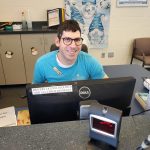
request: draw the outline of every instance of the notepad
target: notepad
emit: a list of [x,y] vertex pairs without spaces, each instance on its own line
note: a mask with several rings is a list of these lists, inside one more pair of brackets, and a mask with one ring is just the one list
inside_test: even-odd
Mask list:
[[15,110],[14,106],[10,106],[12,107],[8,107],[6,108],[0,109],[0,127],[17,126],[17,122],[16,117]]

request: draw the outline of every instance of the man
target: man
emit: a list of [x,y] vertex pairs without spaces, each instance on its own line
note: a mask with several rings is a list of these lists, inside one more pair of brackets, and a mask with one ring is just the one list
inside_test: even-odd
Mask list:
[[81,30],[78,23],[74,20],[66,20],[59,26],[58,31],[57,37],[55,41],[56,46],[60,48],[59,49],[55,51],[47,53],[38,59],[35,65],[33,83],[55,82],[72,81],[78,80],[95,79],[101,79],[107,77],[107,76],[104,71],[102,65],[94,58],[88,54],[84,52],[81,51],[82,43],[83,39],[81,37]]

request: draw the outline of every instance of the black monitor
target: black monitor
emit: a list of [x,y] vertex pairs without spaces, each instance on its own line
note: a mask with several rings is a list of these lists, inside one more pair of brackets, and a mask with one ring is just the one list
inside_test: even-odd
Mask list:
[[67,121],[78,120],[79,103],[80,101],[89,100],[96,100],[100,103],[106,105],[122,110],[124,115],[128,113],[129,115],[129,110],[133,92],[136,79],[132,77],[123,77],[119,78],[113,78],[93,80],[84,80],[64,82],[51,83],[37,84],[28,84],[26,87],[27,93],[28,105],[30,114],[31,124],[42,123],[54,122]]

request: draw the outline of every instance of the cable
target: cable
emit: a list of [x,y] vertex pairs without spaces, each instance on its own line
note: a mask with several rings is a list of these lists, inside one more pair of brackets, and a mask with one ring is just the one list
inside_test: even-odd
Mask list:
[[148,135],[147,139],[145,139],[139,147],[138,146],[136,150],[143,150],[147,149],[150,145],[150,135]]
[[139,115],[146,112],[150,111],[150,109],[146,109],[148,110],[145,110],[139,113],[132,115],[130,116],[134,116]]

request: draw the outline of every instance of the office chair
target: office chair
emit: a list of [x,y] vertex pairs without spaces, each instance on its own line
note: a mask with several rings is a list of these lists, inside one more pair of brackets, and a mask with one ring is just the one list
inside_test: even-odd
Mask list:
[[144,67],[146,65],[150,65],[150,38],[136,38],[135,40],[134,38],[133,45],[133,51],[130,64],[132,64],[133,60],[134,57],[136,59],[142,61],[142,66]]
[[[86,44],[82,44],[81,50],[87,53],[88,53],[88,48]],[[59,48],[53,43],[50,48],[50,51],[58,50]]]

